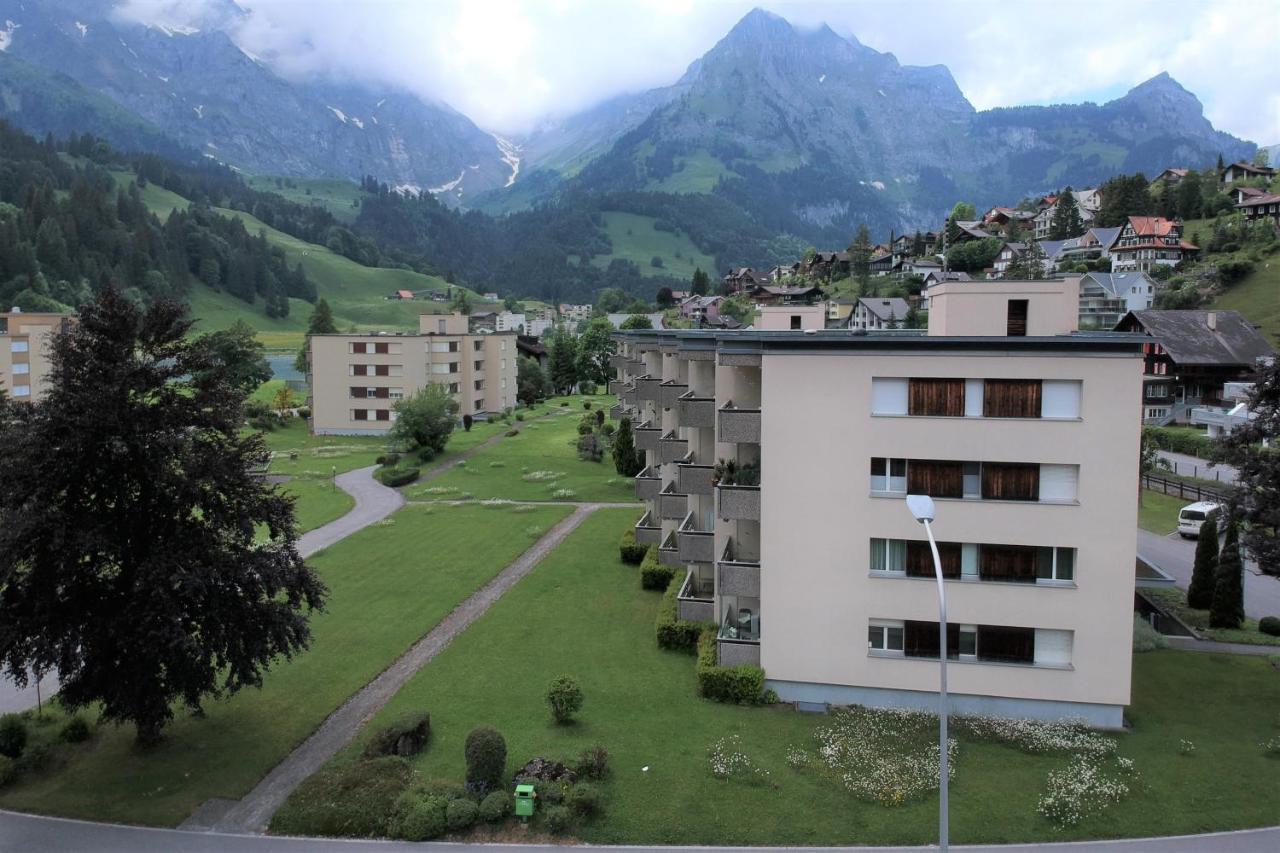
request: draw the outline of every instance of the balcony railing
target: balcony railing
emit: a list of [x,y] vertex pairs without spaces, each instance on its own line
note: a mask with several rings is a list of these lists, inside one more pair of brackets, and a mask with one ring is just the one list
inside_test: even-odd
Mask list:
[[687,575],[677,595],[677,617],[682,620],[698,622],[713,622],[715,618],[714,595],[712,585],[700,580],[696,572],[690,570]]
[[629,358],[623,354],[615,354],[609,358],[610,367],[614,369],[627,370]]
[[719,441],[729,443],[760,443],[760,426],[761,414],[759,409],[743,409],[734,407],[731,401],[718,411],[717,436]]
[[661,463],[669,463],[678,461],[688,453],[688,441],[680,437],[673,431],[661,436],[658,448],[658,458]]
[[626,410],[622,404],[616,404],[610,408],[610,417],[614,420],[620,420],[626,415]]
[[677,541],[681,562],[712,562],[714,558],[714,537],[713,532],[698,530],[691,511],[685,518],[678,529]]
[[648,372],[644,359],[629,359],[624,366],[625,371],[632,377],[636,377],[644,375]]
[[677,402],[677,415],[680,426],[690,428],[713,428],[715,424],[715,408],[714,399],[709,397],[696,397],[695,392],[691,391],[681,396]]
[[620,394],[627,387],[627,383],[622,380],[613,379],[608,382],[607,387],[608,393],[615,395]]
[[694,460],[694,456],[691,452],[677,462],[676,483],[679,491],[689,495],[711,495],[713,490],[713,483],[714,467],[710,465],[699,465]]
[[741,665],[760,665],[760,645],[758,640],[734,640],[720,636],[718,640],[718,649],[719,665],[727,667]]
[[659,505],[660,517],[665,520],[682,520],[688,513],[688,495],[676,491],[676,483],[672,482],[659,494]]
[[633,407],[637,405],[638,400],[636,395],[636,391],[633,385],[628,384],[623,386],[622,390],[620,391],[619,398],[622,404],[629,407]]
[[729,520],[747,520],[758,521],[760,517],[760,486],[718,485],[717,490],[717,501],[721,518]]
[[656,500],[661,490],[661,479],[657,468],[649,467],[640,472],[635,478],[635,492],[638,500],[649,502]]
[[673,531],[659,547],[658,552],[659,563],[662,565],[673,566],[680,566],[685,564],[681,557],[678,548],[677,534]]
[[637,399],[643,401],[657,401],[659,394],[660,378],[649,376],[641,376],[635,380],[637,395]]
[[676,407],[679,399],[688,389],[688,384],[672,382],[664,382],[660,385],[659,394],[659,405],[664,409],[671,409]]
[[638,449],[644,451],[657,451],[661,434],[661,429],[657,427],[652,426],[650,422],[645,422],[635,429],[635,444]]
[[742,596],[752,598],[760,598],[760,563],[758,557],[738,553],[736,543],[730,538],[717,564],[717,588],[722,596]]
[[661,527],[655,521],[651,512],[647,512],[635,526],[635,535],[638,544],[647,545],[658,545],[661,540]]

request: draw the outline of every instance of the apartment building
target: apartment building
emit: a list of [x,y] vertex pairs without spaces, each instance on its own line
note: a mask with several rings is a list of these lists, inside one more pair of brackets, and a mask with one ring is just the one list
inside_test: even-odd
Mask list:
[[431,382],[445,385],[458,403],[460,416],[501,412],[515,405],[517,352],[515,332],[468,333],[468,317],[457,312],[451,315],[421,314],[419,333],[379,333],[314,335],[311,339],[309,384],[311,388],[312,430],[314,434],[358,435],[381,434],[390,430],[396,400],[412,395]]
[[50,347],[53,336],[65,330],[69,324],[75,321],[75,315],[58,313],[27,313],[16,309],[10,312],[0,312],[0,388],[13,400],[28,402],[37,400],[45,393],[51,368]]
[[1077,331],[1078,278],[1057,281],[944,282],[932,288],[929,330],[712,331],[638,330],[618,334],[615,417],[630,416],[648,464],[634,482],[647,510],[635,529],[640,541],[657,547],[660,561],[685,569],[677,601],[683,618],[716,623],[721,664],[757,663],[780,698],[808,708],[840,703],[935,708],[940,640],[932,562],[924,532],[904,505],[907,493],[931,494],[952,621],[945,627],[954,711],[1046,719],[1083,718],[1099,726],[1119,726],[1130,695],[1130,661],[1136,541],[1139,424],[1132,414],[1142,385],[1142,340],[1134,335]]

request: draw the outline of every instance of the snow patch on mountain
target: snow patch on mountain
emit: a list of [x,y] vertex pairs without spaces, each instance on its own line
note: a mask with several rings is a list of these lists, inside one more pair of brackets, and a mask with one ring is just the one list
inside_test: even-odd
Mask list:
[[0,51],[7,51],[12,43],[14,33],[21,25],[6,19],[4,28],[0,30]]
[[421,195],[422,190],[419,185],[411,183],[406,183],[393,186],[393,191],[401,195],[415,197]]
[[348,123],[348,118],[343,111],[333,106],[326,106],[334,115],[334,116],[344,124]]
[[504,186],[509,187],[514,184],[519,173],[521,162],[519,146],[493,133],[493,137],[497,144],[502,161],[512,170]]
[[462,169],[457,178],[452,181],[448,182],[437,187],[429,188],[427,191],[434,195],[451,191],[458,187],[462,182],[465,177],[466,169]]
[[818,79],[818,83],[820,84],[824,82],[827,76],[824,72]]
[[361,119],[354,117],[350,118],[351,123],[357,126],[358,128],[363,130],[365,126],[363,121]]
[[193,108],[198,118],[203,118],[203,113],[204,105],[200,104]]
[[87,25],[79,21],[76,21],[75,24],[80,33],[82,38],[86,37],[89,29]]
[[201,31],[197,28],[186,25],[174,24],[155,23],[150,26],[160,31],[170,37],[179,36],[188,36],[196,34]]

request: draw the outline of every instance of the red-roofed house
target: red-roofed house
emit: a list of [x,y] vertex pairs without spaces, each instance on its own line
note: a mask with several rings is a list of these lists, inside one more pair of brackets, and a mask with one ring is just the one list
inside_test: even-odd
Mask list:
[[1152,216],[1131,216],[1121,229],[1110,249],[1113,272],[1139,271],[1148,273],[1156,266],[1175,266],[1198,251],[1198,247],[1182,239],[1182,227],[1180,222]]
[[414,300],[414,294],[408,290],[398,290],[395,295],[395,298],[399,300]]

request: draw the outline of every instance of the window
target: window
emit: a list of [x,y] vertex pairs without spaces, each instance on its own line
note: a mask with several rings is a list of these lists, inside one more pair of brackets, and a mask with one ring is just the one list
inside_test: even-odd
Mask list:
[[30,363],[17,363],[12,365],[12,373],[15,375],[28,375],[30,371]]
[[953,498],[963,498],[963,462],[932,460],[913,460],[909,462],[907,470],[907,491],[912,494],[924,494],[932,497]]
[[957,651],[959,659],[976,659],[977,655],[977,625],[960,625],[958,634]]
[[907,489],[907,460],[900,459],[872,458],[870,471],[871,477],[871,491],[883,492],[906,493]]
[[25,353],[29,351],[29,342],[25,340],[12,340],[10,346],[11,353]]
[[1005,379],[985,379],[983,413],[984,417],[999,418],[1041,418],[1042,386],[1041,380]]
[[365,421],[369,420],[369,411],[365,409],[353,409],[351,413],[352,420],[359,421]]
[[908,411],[908,390],[909,380],[900,378],[872,378],[872,414],[881,415],[906,415]]
[[349,344],[349,352],[353,354],[364,354],[369,352],[367,342],[353,342]]
[[983,499],[1033,501],[1040,500],[1040,466],[1036,464],[1010,463],[983,463],[982,468],[982,495]]
[[31,389],[29,385],[13,385],[13,395],[15,398],[20,397],[29,397],[31,394]]
[[911,378],[909,382],[909,393],[908,414],[915,416],[937,416],[962,417],[965,413],[965,379],[955,379]]
[[1049,502],[1073,502],[1077,500],[1078,486],[1078,465],[1068,465],[1044,464],[1039,466],[1039,489],[1038,500]]
[[1038,549],[1036,575],[1037,581],[1054,582],[1068,582],[1074,580],[1074,564],[1075,550],[1070,548],[1056,548],[1044,547]]
[[870,539],[870,569],[874,571],[900,573],[904,573],[906,569],[906,563],[907,543],[902,540],[892,540],[874,538]]
[[375,410],[375,419],[378,421],[389,421],[390,419],[391,411],[384,409]]
[[1080,418],[1081,404],[1082,382],[1073,380],[1044,380],[1041,384],[1042,399],[1040,416],[1044,418],[1076,419]]
[[799,330],[802,328],[801,323],[801,315],[790,315],[790,330]]
[[437,319],[437,333],[442,334],[446,332],[446,319]]
[[483,366],[484,364],[483,360],[477,360],[473,362],[473,368],[475,371],[479,371],[483,370]]
[[391,399],[398,400],[403,398],[403,388],[390,388],[387,396]]
[[902,622],[882,621],[872,621],[869,626],[868,648],[874,651],[895,652],[902,653],[904,649],[904,628]]
[[1007,312],[1007,336],[1027,336],[1028,300],[1022,299],[1020,300],[1009,300]]
[[355,376],[363,376],[370,375],[368,371],[370,366],[362,364],[356,364],[354,365],[350,365],[350,375]]
[[979,579],[987,581],[1035,583],[1038,563],[1037,556],[1037,548],[1029,546],[997,545],[979,545]]
[[459,390],[459,383],[449,383],[448,387],[450,394],[457,394]]
[[474,389],[478,391],[483,389],[483,384],[484,386],[483,380],[476,380],[474,383]]

